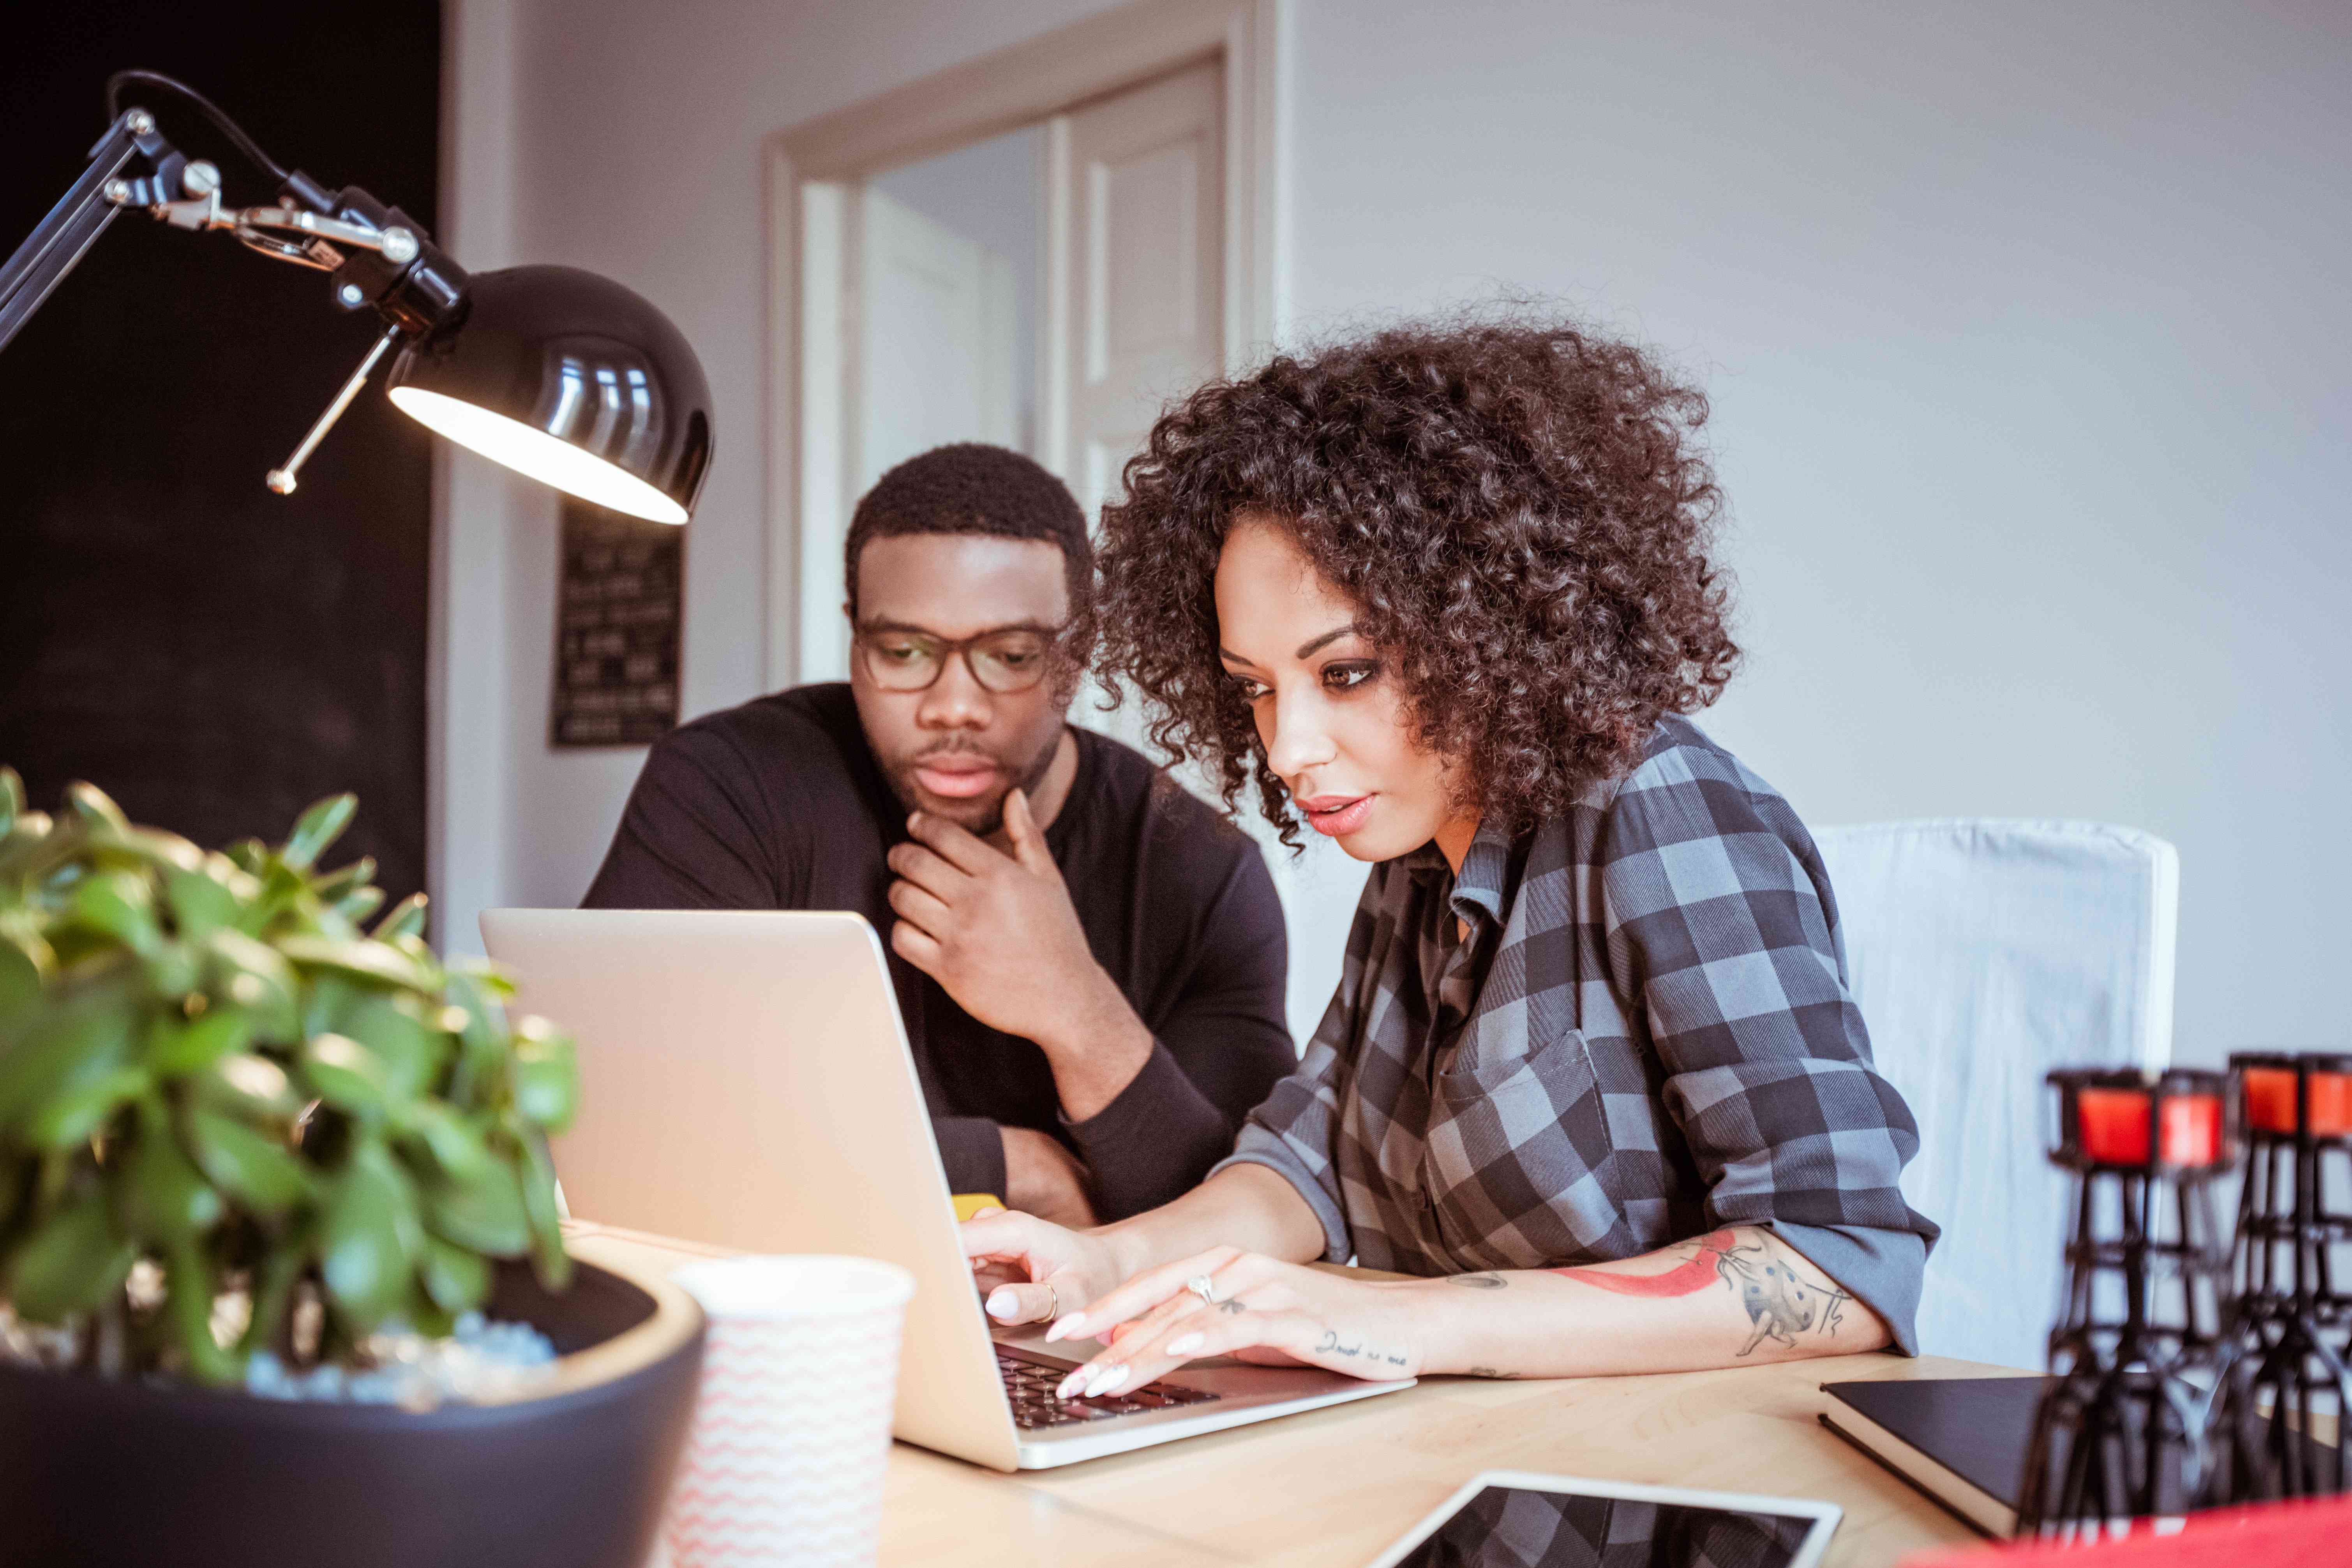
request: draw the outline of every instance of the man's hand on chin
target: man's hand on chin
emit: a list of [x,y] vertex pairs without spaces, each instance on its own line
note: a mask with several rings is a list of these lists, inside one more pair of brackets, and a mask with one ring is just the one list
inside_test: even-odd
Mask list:
[[1011,1208],[1072,1229],[1089,1228],[1097,1223],[1085,1186],[1086,1171],[1064,1145],[1048,1134],[1027,1127],[1000,1126],[1007,1173],[1004,1198]]
[[895,847],[887,858],[897,878],[887,896],[898,917],[890,936],[893,951],[934,978],[972,1016],[990,1026],[1038,1044],[1052,1067],[1065,1113],[1073,1121],[1087,1121],[1114,1100],[1150,1058],[1153,1039],[1108,974],[1095,961],[1059,872],[1034,822],[1024,792],[1016,789],[1006,796],[1003,821],[1013,852],[1008,856],[950,821],[919,812],[908,820],[914,842]]

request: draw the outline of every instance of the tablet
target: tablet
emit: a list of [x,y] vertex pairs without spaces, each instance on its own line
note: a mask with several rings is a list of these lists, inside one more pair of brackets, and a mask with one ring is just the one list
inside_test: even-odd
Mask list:
[[1488,1471],[1475,1477],[1379,1558],[1371,1568],[1815,1568],[1843,1515],[1837,1505],[1819,1501],[1713,1492],[1512,1471]]

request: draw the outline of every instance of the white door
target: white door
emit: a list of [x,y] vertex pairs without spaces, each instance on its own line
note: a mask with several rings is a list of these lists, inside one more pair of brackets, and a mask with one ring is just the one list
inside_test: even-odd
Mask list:
[[[1118,496],[1122,465],[1139,449],[1165,405],[1225,371],[1224,79],[1219,63],[1188,68],[1055,118],[1048,125],[1045,384],[1041,459],[1067,481],[1089,519]],[[1246,805],[1242,825],[1261,840],[1284,904],[1289,942],[1288,1018],[1302,1045],[1318,1020],[1339,981],[1346,938],[1365,869],[1320,840],[1295,858]],[[1081,694],[1072,716],[1154,756],[1134,705],[1109,715],[1098,711],[1091,687]],[[1213,803],[1216,795],[1192,769],[1177,776]]]
[[1044,461],[1064,476],[1090,518],[1114,495],[1120,467],[1140,445],[1161,406],[1223,370],[1223,122],[1222,68],[1214,62],[1189,68],[1054,119],[1048,132],[1047,369]]
[[1018,440],[1018,398],[1015,370],[1015,285],[1011,260],[870,185],[863,192],[859,248],[859,420],[856,492],[862,495],[882,473],[906,458],[948,442],[977,440],[1011,447]]

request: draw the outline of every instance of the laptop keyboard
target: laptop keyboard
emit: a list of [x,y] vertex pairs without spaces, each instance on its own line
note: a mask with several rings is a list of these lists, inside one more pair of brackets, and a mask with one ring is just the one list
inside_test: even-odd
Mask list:
[[1082,1423],[1218,1400],[1218,1394],[1157,1382],[1102,1398],[1057,1399],[1054,1393],[1069,1370],[1032,1360],[1001,1345],[995,1347],[1003,1384],[1017,1426],[1024,1431]]

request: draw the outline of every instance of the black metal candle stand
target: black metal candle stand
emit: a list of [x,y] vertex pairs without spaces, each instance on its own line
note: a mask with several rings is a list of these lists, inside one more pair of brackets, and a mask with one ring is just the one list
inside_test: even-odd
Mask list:
[[2338,1266],[2352,1237],[2352,1215],[2333,1194],[2352,1189],[2352,1055],[2238,1053],[2230,1060],[2245,1104],[2245,1153],[2233,1258],[2235,1363],[2213,1415],[2214,1500],[2236,1501],[2331,1494],[2347,1490],[2347,1416],[2352,1416],[2352,1299]]
[[2231,1079],[2219,1072],[2177,1069],[2151,1078],[2134,1071],[2053,1072],[2059,1118],[2053,1161],[2075,1174],[2065,1301],[2048,1344],[2052,1382],[2038,1406],[2019,1508],[2021,1534],[2061,1535],[2102,1530],[2133,1518],[2177,1518],[2211,1490],[2207,1446],[2214,1389],[2226,1378],[2233,1352],[2228,1313],[2230,1248],[2217,1223],[2211,1184],[2234,1164],[2237,1114]]

